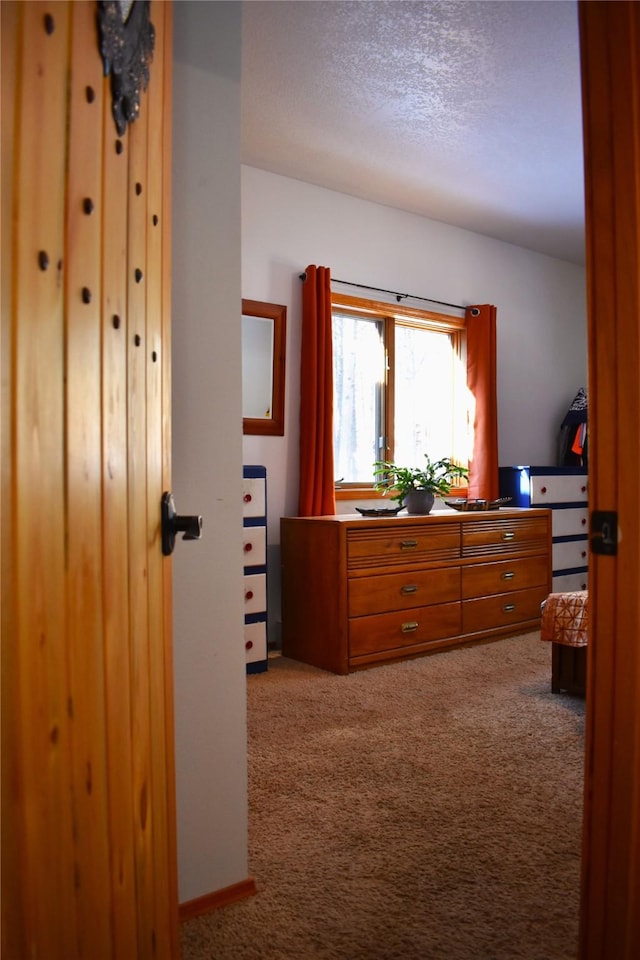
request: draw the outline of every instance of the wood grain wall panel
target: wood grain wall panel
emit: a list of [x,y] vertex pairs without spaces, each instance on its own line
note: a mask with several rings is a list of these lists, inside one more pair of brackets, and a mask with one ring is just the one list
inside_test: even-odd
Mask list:
[[[110,917],[103,907],[109,900],[109,837],[106,829],[107,805],[106,725],[103,645],[102,564],[101,376],[102,100],[102,69],[93,44],[86,43],[94,32],[95,12],[91,4],[71,5],[71,47],[69,100],[65,310],[66,324],[66,445],[67,645],[72,713],[72,797],[79,952],[98,960],[112,955]],[[86,96],[89,86],[94,92],[93,98]]]
[[[63,304],[66,94],[69,25],[67,5],[57,8],[48,30],[44,19],[50,8],[40,3],[19,5],[22,28],[18,57],[15,186],[14,298],[12,316],[13,382],[12,405],[13,481],[11,507],[14,517],[13,546],[15,594],[10,601],[14,610],[11,640],[15,645],[16,715],[10,720],[15,726],[18,775],[17,790],[9,816],[21,825],[21,862],[15,865],[14,882],[21,883],[25,944],[28,956],[62,958],[73,956],[76,948],[76,918],[73,887],[67,881],[75,872],[71,811],[69,804],[71,724],[66,654],[65,565],[64,308]],[[43,137],[48,146],[46,151],[33,148]]]

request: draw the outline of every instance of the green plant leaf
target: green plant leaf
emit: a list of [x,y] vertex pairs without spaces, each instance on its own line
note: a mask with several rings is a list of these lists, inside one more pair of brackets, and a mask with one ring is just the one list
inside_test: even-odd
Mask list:
[[447,457],[433,462],[425,453],[425,465],[418,467],[404,467],[389,461],[379,460],[374,462],[374,489],[382,491],[383,495],[389,495],[392,500],[401,502],[410,490],[428,490],[438,495],[447,495],[450,491],[453,479],[468,477],[468,469],[456,464]]

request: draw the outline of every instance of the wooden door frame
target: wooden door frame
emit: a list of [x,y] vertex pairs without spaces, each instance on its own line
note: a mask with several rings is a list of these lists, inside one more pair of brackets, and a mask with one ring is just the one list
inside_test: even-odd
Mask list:
[[638,546],[640,542],[640,392],[638,388],[640,292],[640,8],[637,3],[580,0],[579,11],[583,93],[588,315],[590,451],[590,505],[593,537],[593,511],[616,511],[620,536],[617,556],[591,552],[589,580],[591,614],[588,671],[584,830],[580,939],[580,960],[629,960],[640,955],[640,567]]

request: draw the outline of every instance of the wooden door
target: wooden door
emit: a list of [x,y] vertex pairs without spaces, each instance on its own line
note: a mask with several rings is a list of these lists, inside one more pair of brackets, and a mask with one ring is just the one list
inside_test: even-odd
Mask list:
[[2,3],[2,944],[6,958],[118,960],[178,956],[171,644],[171,563],[161,556],[159,520],[162,490],[169,489],[170,263],[171,3],[152,2],[155,52],[138,119],[119,137],[111,113],[110,80],[103,75],[96,28],[96,2]]
[[639,3],[582,2],[580,9],[585,145],[589,338],[590,511],[617,511],[620,538],[616,555],[591,554],[589,564],[590,622],[582,907],[580,956],[589,960],[629,960],[640,956],[640,390],[640,9]]

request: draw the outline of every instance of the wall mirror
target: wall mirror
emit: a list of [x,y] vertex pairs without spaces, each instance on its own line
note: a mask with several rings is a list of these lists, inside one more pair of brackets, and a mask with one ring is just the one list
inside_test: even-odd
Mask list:
[[243,408],[243,433],[280,436],[284,435],[285,353],[286,331],[286,306],[242,299],[242,386]]

